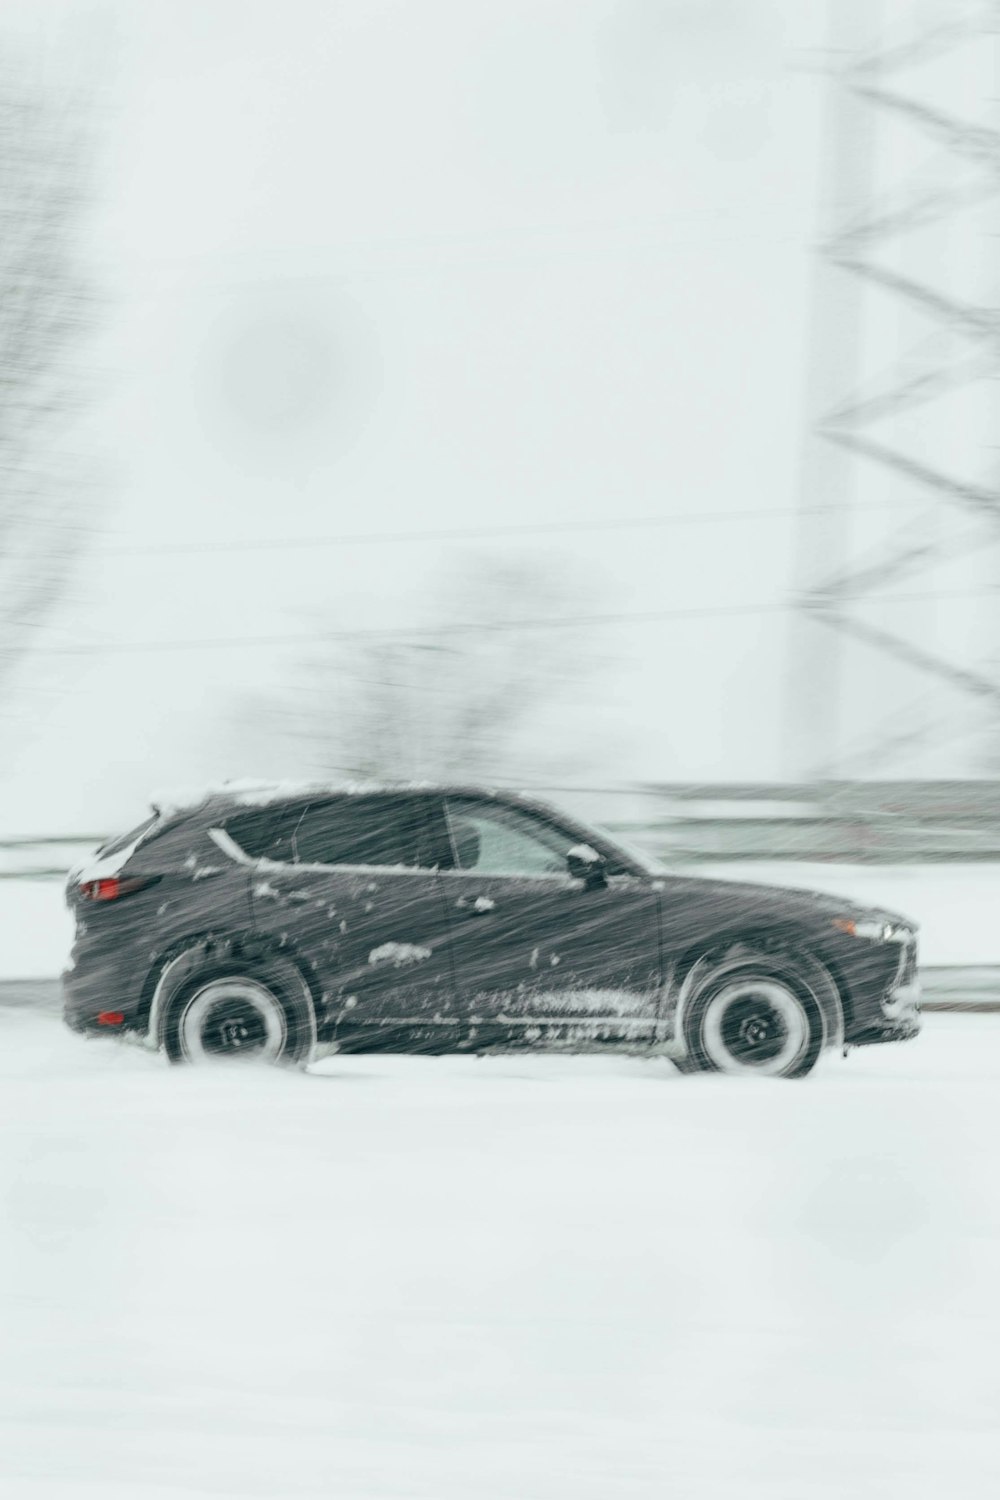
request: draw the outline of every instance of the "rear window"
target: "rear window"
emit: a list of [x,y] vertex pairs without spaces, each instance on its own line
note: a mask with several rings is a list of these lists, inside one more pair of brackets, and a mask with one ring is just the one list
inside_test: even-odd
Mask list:
[[432,868],[438,863],[438,853],[432,849],[424,805],[421,799],[380,796],[350,796],[311,804],[275,805],[249,809],[226,818],[224,829],[248,857],[285,863]]
[[139,825],[129,831],[118,836],[109,842],[101,846],[97,852],[100,857],[110,856],[120,852],[133,845],[137,844],[155,828],[159,820],[159,814],[154,813]]
[[295,845],[298,862],[306,864],[395,867],[431,867],[434,861],[427,846],[423,805],[418,801],[410,798],[354,796],[309,806],[296,832]]
[[295,858],[294,835],[305,809],[302,804],[287,806],[267,806],[251,809],[228,818],[224,825],[225,829],[247,856],[254,859],[266,859],[279,862],[292,862]]

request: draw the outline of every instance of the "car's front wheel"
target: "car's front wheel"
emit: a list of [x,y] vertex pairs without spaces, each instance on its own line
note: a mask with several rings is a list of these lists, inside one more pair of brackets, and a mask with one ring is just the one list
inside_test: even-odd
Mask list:
[[785,970],[751,962],[708,975],[690,1001],[684,1013],[684,1036],[690,1065],[696,1069],[738,1075],[792,1078],[805,1076],[814,1067],[824,1044],[824,1027],[819,1007],[805,985]]

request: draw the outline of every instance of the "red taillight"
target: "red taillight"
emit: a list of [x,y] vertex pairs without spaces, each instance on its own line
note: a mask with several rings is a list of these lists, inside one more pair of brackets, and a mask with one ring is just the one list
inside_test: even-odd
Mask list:
[[125,1018],[124,1013],[117,1011],[105,1011],[97,1014],[97,1021],[100,1026],[119,1026],[123,1024]]
[[115,877],[95,880],[79,884],[79,893],[84,899],[100,902],[113,901],[153,884],[156,877],[143,877],[121,878]]

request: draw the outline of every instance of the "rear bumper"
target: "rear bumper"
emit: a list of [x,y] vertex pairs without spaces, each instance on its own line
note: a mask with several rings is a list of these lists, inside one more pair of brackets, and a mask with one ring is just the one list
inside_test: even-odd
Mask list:
[[[89,966],[85,969],[73,966],[63,972],[61,979],[63,1020],[72,1030],[84,1034],[120,1034],[140,1029],[138,998],[122,984],[115,964]],[[110,1026],[103,1024],[98,1018],[109,1013],[120,1014],[123,1018],[120,1023]]]

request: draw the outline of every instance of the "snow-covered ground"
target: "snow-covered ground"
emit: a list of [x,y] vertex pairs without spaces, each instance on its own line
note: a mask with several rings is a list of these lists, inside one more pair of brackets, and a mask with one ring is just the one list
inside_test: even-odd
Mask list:
[[338,1500],[717,1500],[977,1500],[1000,1492],[997,1350],[1000,1345],[1000,1016],[931,1016],[919,1041],[829,1060],[804,1084],[681,1078],[667,1063],[608,1059],[329,1059],[307,1077],[263,1070],[180,1072],[138,1049],[69,1035],[52,1016],[0,1010],[0,1494],[9,1500],[200,1500],[204,1497],[334,1497]]
[[[1000,865],[988,863],[945,863],[916,866],[847,865],[797,862],[738,862],[686,865],[681,873],[820,890],[900,911],[921,924],[921,963],[931,966],[1000,965]],[[0,879],[0,978],[54,977],[62,970],[72,939],[72,923],[63,901],[61,880]]]
[[50,879],[7,879],[0,879],[0,978],[45,978],[57,976],[63,970],[73,939],[73,921],[65,905],[62,881]]

